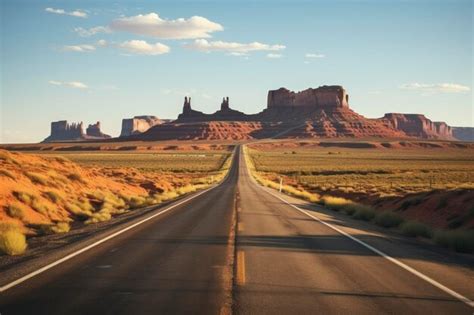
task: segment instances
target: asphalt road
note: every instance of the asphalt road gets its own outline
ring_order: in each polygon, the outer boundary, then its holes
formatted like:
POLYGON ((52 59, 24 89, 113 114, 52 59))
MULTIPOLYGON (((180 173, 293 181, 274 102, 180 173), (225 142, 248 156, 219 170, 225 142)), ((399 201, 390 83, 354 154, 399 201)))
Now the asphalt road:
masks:
MULTIPOLYGON (((285 197, 276 197, 255 184, 251 179, 241 154, 237 151, 228 177, 220 186, 176 207, 172 210, 24 282, 0 294, 0 311, 1 315, 18 314, 222 314, 230 313, 250 314, 472 314, 474 309, 451 295, 291 206, 296 205, 303 209, 306 203, 285 197), (237 227, 234 247, 234 225, 237 227)), ((470 299, 474 298, 473 265, 469 265, 470 261, 452 257, 415 242, 410 243, 372 229, 367 225, 326 212, 305 208, 308 212, 375 247, 470 299)))

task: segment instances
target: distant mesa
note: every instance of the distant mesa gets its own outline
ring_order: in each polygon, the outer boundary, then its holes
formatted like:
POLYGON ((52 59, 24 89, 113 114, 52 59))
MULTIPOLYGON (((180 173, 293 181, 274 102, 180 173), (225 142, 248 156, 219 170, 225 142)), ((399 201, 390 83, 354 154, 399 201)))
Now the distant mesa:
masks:
POLYGON ((111 136, 103 133, 101 130, 101 125, 99 121, 98 120, 95 124, 91 124, 87 127, 86 131, 86 135, 90 137, 96 137, 94 138, 104 139, 111 138, 111 136))
POLYGON ((124 137, 134 135, 140 134, 146 131, 156 125, 161 124, 165 121, 160 120, 158 117, 150 115, 143 115, 141 116, 135 116, 132 118, 127 118, 122 120, 122 125, 120 137, 124 137))
POLYGON ((85 133, 84 130, 83 122, 77 123, 73 123, 69 124, 67 120, 60 120, 62 121, 51 122, 51 134, 42 142, 69 141, 96 140, 103 139, 107 139, 112 137, 101 132, 101 127, 100 122, 93 124, 89 125, 85 133))
POLYGON ((411 114, 391 113, 387 113, 380 119, 389 126, 402 131, 408 136, 426 139, 439 139, 454 140, 453 129, 444 122, 434 122, 427 118, 421 114, 411 114))
POLYGON ((473 142, 474 142, 474 127, 451 127, 453 131, 453 136, 457 139, 462 141, 473 142))
MULTIPOLYGON (((176 120, 166 120, 153 116, 137 116, 122 120, 122 127, 120 137, 122 141, 135 140, 245 140, 271 138, 283 139, 288 138, 393 138, 404 139, 412 138, 474 141, 473 129, 448 126, 445 122, 434 122, 421 114, 387 113, 383 117, 371 119, 359 114, 349 107, 349 95, 341 85, 325 85, 317 88, 310 88, 297 92, 282 88, 268 91, 266 108, 257 114, 246 114, 232 108, 228 96, 223 98, 219 110, 211 114, 204 113, 193 108, 190 97, 185 96, 181 112, 176 120)), ((82 123, 68 125, 66 121, 52 123, 52 134, 46 141, 56 141, 78 139, 84 139, 82 123)), ((88 126, 86 137, 105 137, 100 132, 100 124, 88 126)))
POLYGON ((325 85, 317 88, 309 88, 303 91, 298 92, 294 92, 282 87, 277 90, 271 90, 268 92, 267 103, 267 108, 282 107, 289 107, 300 108, 304 107, 325 109, 344 108, 349 108, 349 97, 343 87, 338 85, 330 86, 325 85))

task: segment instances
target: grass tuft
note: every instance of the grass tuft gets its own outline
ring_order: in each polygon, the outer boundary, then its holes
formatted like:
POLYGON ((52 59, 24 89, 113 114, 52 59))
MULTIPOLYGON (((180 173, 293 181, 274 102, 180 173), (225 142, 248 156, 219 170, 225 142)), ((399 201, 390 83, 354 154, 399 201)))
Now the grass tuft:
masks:
POLYGON ((404 222, 402 217, 394 213, 389 211, 385 211, 376 215, 375 220, 374 220, 377 225, 387 228, 397 227, 404 222))
POLYGON ((5 169, 1 169, 0 171, 0 175, 6 177, 7 177, 14 180, 16 179, 13 173, 5 169))
POLYGON ((432 236, 432 232, 431 228, 424 224, 416 221, 405 221, 400 227, 401 230, 404 235, 412 237, 417 237, 419 236, 429 238, 432 236))
POLYGON ((25 252, 27 245, 25 236, 16 225, 4 223, 0 225, 0 252, 4 253, 8 255, 19 255, 25 252))
POLYGON ((44 185, 48 185, 48 178, 44 175, 39 173, 31 172, 26 172, 25 174, 33 183, 38 184, 44 185))
POLYGON ((433 236, 433 239, 436 244, 449 248, 458 252, 470 253, 474 252, 474 231, 463 231, 436 231, 433 236))

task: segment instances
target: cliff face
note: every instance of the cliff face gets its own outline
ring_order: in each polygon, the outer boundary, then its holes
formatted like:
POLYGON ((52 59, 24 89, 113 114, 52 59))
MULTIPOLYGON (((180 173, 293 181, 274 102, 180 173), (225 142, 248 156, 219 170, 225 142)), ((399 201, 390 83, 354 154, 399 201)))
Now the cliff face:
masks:
POLYGON ((129 136, 142 133, 146 131, 150 128, 163 122, 156 116, 145 115, 143 116, 136 116, 132 118, 128 119, 122 119, 122 125, 120 137, 129 136))
POLYGON ((112 137, 101 132, 100 125, 100 121, 95 124, 90 124, 86 130, 86 134, 84 131, 83 122, 77 123, 73 123, 69 124, 65 119, 61 121, 53 122, 51 124, 51 134, 42 142, 68 141, 92 140, 95 139, 106 139, 112 137))
POLYGON ((389 126, 404 132, 407 136, 429 139, 439 139, 452 140, 454 139, 451 127, 444 122, 434 122, 427 118, 421 114, 410 114, 392 113, 388 113, 380 120, 389 126))
POLYGON ((284 87, 277 90, 271 90, 268 92, 267 103, 267 108, 282 107, 307 107, 317 109, 349 108, 348 96, 345 90, 342 86, 322 86, 315 89, 311 88, 303 91, 297 92, 290 91, 284 87))
POLYGON ((97 121, 96 124, 91 124, 87 127, 86 132, 86 136, 93 138, 102 139, 112 138, 111 137, 111 136, 106 134, 101 131, 101 125, 99 121, 97 121))
POLYGON ((463 141, 474 142, 474 127, 452 127, 453 132, 453 136, 457 139, 463 141))
POLYGON ((58 141, 71 140, 79 140, 85 138, 83 127, 83 122, 77 123, 73 123, 69 124, 65 119, 61 121, 51 122, 51 131, 50 135, 43 141, 46 142, 58 141))

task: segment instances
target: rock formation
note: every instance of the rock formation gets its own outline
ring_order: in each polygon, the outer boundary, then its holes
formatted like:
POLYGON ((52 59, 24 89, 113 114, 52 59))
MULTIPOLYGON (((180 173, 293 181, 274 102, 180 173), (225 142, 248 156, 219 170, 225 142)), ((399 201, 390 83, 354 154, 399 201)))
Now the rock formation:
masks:
POLYGON ((77 123, 73 123, 69 124, 66 119, 61 121, 51 122, 51 131, 50 135, 43 141, 46 142, 60 141, 69 140, 79 140, 85 138, 83 127, 83 122, 77 123))
POLYGON ((434 122, 427 118, 421 114, 411 114, 391 113, 387 113, 380 120, 388 126, 404 132, 407 136, 428 139, 439 139, 452 140, 454 139, 451 127, 444 122, 434 122))
POLYGON ((349 108, 348 96, 344 88, 336 85, 337 86, 322 86, 315 89, 311 88, 303 91, 297 92, 290 91, 284 87, 277 90, 272 90, 268 92, 267 103, 267 108, 282 107, 305 107, 318 109, 349 108))
POLYGON ((457 139, 462 141, 473 142, 474 142, 474 127, 452 127, 453 132, 453 136, 457 139))
POLYGON ((111 138, 111 136, 103 133, 101 130, 101 125, 99 121, 97 121, 96 124, 89 124, 86 130, 86 136, 95 138, 100 139, 104 139, 111 138))
POLYGON ((136 116, 132 118, 122 119, 122 125, 120 137, 123 137, 142 133, 146 131, 150 128, 154 126, 163 123, 158 117, 149 115, 145 115, 141 116, 136 116))
MULTIPOLYGON (((229 97, 224 97, 219 109, 210 115, 193 109, 191 105, 191 97, 185 97, 182 112, 175 121, 161 120, 154 116, 137 116, 122 121, 121 137, 127 137, 123 140, 172 140, 176 139, 239 140, 271 138, 332 138, 336 137, 369 138, 414 138, 454 140, 452 128, 443 122, 434 122, 420 114, 407 114, 389 113, 379 119, 369 119, 353 111, 349 106, 349 97, 342 85, 314 87, 297 93, 283 88, 268 91, 267 107, 259 113, 249 115, 231 108, 229 97)), ((52 123, 51 136, 44 141, 53 141, 83 139, 105 135, 100 130, 100 124, 89 125, 85 136, 81 124, 69 124, 65 121, 52 123)), ((458 136, 461 140, 469 139, 466 131, 459 129, 458 136)))
POLYGON ((221 105, 221 111, 226 111, 230 109, 229 102, 229 97, 224 97, 222 102, 221 105))
POLYGON ((101 132, 100 125, 100 121, 95 124, 90 124, 87 129, 85 134, 84 131, 83 122, 77 123, 73 123, 69 124, 66 120, 51 122, 51 134, 43 142, 75 141, 88 140, 94 140, 111 138, 112 137, 101 132))

